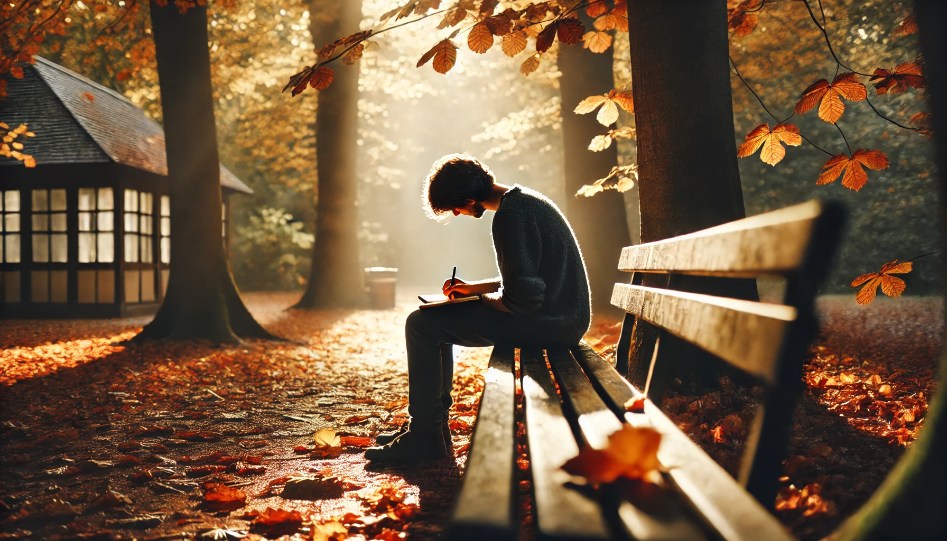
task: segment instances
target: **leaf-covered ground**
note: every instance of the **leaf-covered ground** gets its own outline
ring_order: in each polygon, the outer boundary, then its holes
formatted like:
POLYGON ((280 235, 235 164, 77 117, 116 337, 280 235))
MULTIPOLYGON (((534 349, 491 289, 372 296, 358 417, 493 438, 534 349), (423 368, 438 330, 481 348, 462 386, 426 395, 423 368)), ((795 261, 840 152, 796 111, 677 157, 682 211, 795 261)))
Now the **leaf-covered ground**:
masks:
POLYGON ((266 327, 290 342, 254 341, 240 347, 219 348, 205 343, 158 342, 140 346, 118 344, 136 333, 147 320, 43 321, 0 321, 2 406, 0 417, 0 530, 3 536, 72 539, 178 539, 182 536, 272 538, 295 533, 330 539, 357 536, 386 539, 435 537, 444 525, 460 476, 489 350, 459 350, 455 375, 455 405, 451 418, 457 461, 401 471, 368 471, 360 453, 374 434, 396 428, 405 418, 407 388, 403 338, 404 319, 416 303, 407 301, 390 311, 283 311, 298 294, 249 294, 248 305, 266 327), (310 500, 279 497, 287 476, 307 476, 315 479, 299 487, 310 500), (338 441, 318 445, 313 436, 323 428, 337 433, 338 441))
MULTIPOLYGON (((275 538, 285 535, 319 539, 347 538, 426 539, 437 537, 444 528, 460 480, 488 350, 458 349, 451 423, 457 460, 428 467, 396 471, 368 471, 360 453, 376 433, 392 429, 406 418, 403 324, 414 303, 406 293, 397 309, 386 311, 285 311, 296 297, 290 294, 249 294, 247 303, 267 328, 291 340, 286 342, 252 342, 236 348, 214 348, 211 344, 159 342, 141 346, 122 346, 147 320, 0 321, 0 537, 84 539, 275 538), (311 478, 305 482, 287 481, 290 476, 311 478), (294 498, 280 497, 288 485, 294 498)), ((940 347, 943 307, 939 298, 882 299, 860 307, 848 296, 821 298, 822 334, 811 349, 804 376, 808 387, 797 413, 777 514, 802 540, 824 537, 869 497, 923 424, 928 398, 934 390, 934 364, 940 347)), ((735 472, 759 390, 724 379, 713 389, 672 388, 665 397, 665 409, 689 435, 729 471, 735 472)), ((597 321, 588 338, 599 351, 613 351, 619 327, 612 321, 597 321)), ((520 513, 530 534, 528 463, 520 426, 520 513)))

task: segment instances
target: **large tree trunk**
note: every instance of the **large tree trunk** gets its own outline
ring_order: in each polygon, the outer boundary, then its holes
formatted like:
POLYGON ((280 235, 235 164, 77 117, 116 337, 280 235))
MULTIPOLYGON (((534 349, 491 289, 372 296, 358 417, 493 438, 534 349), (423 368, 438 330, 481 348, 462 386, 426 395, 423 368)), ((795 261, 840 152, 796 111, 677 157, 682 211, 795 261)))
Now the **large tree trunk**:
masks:
MULTIPOLYGON (((336 66, 334 82, 329 88, 319 91, 316 125, 318 180, 318 203, 311 273, 305 293, 296 307, 303 308, 328 307, 363 307, 367 300, 362 272, 359 263, 357 235, 357 178, 356 174, 357 136, 358 63, 352 66, 336 66)), ((309 0, 310 30, 316 48, 357 31, 361 20, 361 0, 347 0, 343 2, 328 0, 309 0)))
POLYGON ((162 8, 152 1, 150 5, 160 86, 170 185, 171 223, 171 256, 172 268, 166 297, 156 317, 135 339, 207 339, 220 343, 237 343, 240 337, 273 337, 251 317, 239 296, 227 264, 222 241, 220 174, 214 116, 208 45, 206 8, 198 6, 181 15, 173 2, 162 8))
MULTIPOLYGON (((588 96, 606 93, 613 88, 613 48, 601 54, 594 54, 578 45, 570 46, 560 45, 558 66, 563 76, 559 79, 562 108, 562 123, 565 170, 566 214, 576 234, 587 268, 590 285, 593 311, 620 313, 610 303, 613 283, 627 281, 627 276, 617 270, 618 259, 622 248, 631 244, 622 194, 615 192, 606 192, 590 198, 573 196, 581 187, 607 175, 618 164, 616 143, 600 153, 587 150, 591 139, 609 129, 598 123, 593 114, 579 115, 572 112, 575 106, 588 96)), ((592 19, 581 9, 581 18, 587 28, 592 28, 592 19)))
MULTIPOLYGON (((726 1, 684 0, 673 2, 637 0, 629 3, 630 44, 636 128, 642 242, 650 242, 688 233, 746 217, 737 161, 728 60, 728 41, 726 1)), ((669 285, 666 277, 645 275, 643 284, 708 293, 733 295, 749 298, 755 296, 755 284, 745 280, 732 285, 700 277, 673 278, 669 285)), ((636 326, 627 377, 640 387, 646 381, 656 330, 640 320, 636 326)), ((670 338, 661 342, 661 355, 670 354, 676 366, 671 368, 673 374, 695 371, 706 364, 682 342, 670 338), (694 360, 685 367, 678 364, 682 358, 694 360)))
MULTIPOLYGON (((929 407, 919 437, 902 457, 870 500, 854 515, 845 522, 838 533, 838 540, 947 539, 947 425, 947 347, 941 353, 937 391, 929 407)), ((930 89, 930 101, 932 107, 940 182, 939 197, 942 239, 947 239, 947 145, 944 136, 947 132, 947 43, 947 4, 940 0, 915 0, 915 11, 930 89)))

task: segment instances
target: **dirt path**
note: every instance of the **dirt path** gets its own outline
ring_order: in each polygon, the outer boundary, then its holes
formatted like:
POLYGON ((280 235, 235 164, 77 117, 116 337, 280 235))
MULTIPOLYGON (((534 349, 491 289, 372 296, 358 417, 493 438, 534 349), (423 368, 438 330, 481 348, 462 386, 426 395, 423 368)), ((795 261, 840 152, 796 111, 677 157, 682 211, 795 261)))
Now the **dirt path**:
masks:
POLYGON ((0 362, 2 398, 0 458, 3 510, 11 511, 1 523, 4 534, 83 539, 139 538, 166 539, 216 534, 234 537, 250 531, 249 537, 331 533, 395 539, 405 532, 413 539, 433 538, 444 527, 462 470, 472 419, 489 350, 458 350, 455 378, 455 407, 451 417, 457 459, 454 463, 402 471, 367 471, 360 453, 377 432, 391 430, 405 420, 407 385, 403 338, 404 319, 417 304, 405 293, 396 309, 385 311, 284 311, 297 297, 291 294, 248 294, 247 303, 263 325, 290 342, 252 342, 240 347, 222 349, 199 343, 159 343, 125 347, 116 343, 133 335, 145 321, 0 321, 4 349, 0 362), (314 476, 313 500, 284 499, 276 495, 287 475, 314 476), (338 447, 317 447, 312 435, 327 428, 339 435, 338 447), (287 511, 277 515, 264 511, 269 508, 287 511))

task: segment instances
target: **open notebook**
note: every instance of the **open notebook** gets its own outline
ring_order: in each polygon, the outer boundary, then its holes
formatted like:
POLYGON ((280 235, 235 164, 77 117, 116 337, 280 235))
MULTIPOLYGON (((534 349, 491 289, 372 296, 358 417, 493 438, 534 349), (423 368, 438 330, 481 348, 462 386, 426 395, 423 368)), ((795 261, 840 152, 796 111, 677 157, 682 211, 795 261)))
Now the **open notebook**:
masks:
POLYGON ((428 308, 436 306, 440 306, 477 300, 481 299, 479 295, 468 296, 451 299, 441 294, 437 294, 433 295, 419 295, 418 297, 421 302, 420 308, 428 308))

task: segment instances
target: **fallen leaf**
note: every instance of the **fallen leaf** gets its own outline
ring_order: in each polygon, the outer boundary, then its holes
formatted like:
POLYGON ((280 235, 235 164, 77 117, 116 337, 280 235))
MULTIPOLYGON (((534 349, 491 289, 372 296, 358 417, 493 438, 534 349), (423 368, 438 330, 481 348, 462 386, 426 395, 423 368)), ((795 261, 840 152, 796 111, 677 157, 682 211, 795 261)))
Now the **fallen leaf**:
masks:
POLYGON ((223 483, 209 483, 204 487, 205 491, 203 497, 205 506, 210 509, 224 511, 237 509, 242 507, 246 504, 247 496, 243 491, 237 488, 230 487, 223 483))
POLYGON ((642 413, 644 412, 646 397, 644 396, 639 396, 629 399, 624 405, 624 407, 627 411, 635 413, 642 413))
POLYGON ((609 436, 607 447, 600 451, 587 446, 575 457, 566 462, 562 467, 568 473, 581 476, 594 485, 615 480, 620 477, 632 479, 645 479, 661 466, 657 458, 657 452, 661 439, 661 434, 650 428, 640 428, 629 425, 623 425, 622 429, 609 436))
POLYGON ((340 498, 344 494, 345 489, 339 479, 334 477, 326 477, 317 476, 313 477, 294 477, 287 479, 281 497, 285 499, 321 500, 340 498))
POLYGON ((245 517, 254 516, 251 525, 253 530, 258 531, 267 536, 279 537, 279 536, 292 534, 301 528, 303 521, 302 515, 297 510, 289 511, 267 507, 262 512, 252 511, 246 514, 245 517))

